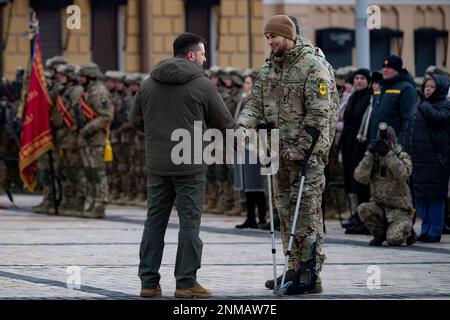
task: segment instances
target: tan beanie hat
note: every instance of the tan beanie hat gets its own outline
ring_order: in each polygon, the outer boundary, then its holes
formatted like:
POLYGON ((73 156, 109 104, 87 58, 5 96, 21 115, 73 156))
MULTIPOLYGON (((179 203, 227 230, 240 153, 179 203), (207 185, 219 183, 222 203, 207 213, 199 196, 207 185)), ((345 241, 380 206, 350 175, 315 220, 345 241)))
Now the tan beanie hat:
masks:
POLYGON ((282 36, 291 40, 295 41, 297 35, 296 33, 296 29, 295 25, 291 19, 286 15, 275 15, 268 19, 264 29, 264 34, 269 33, 273 33, 282 36))

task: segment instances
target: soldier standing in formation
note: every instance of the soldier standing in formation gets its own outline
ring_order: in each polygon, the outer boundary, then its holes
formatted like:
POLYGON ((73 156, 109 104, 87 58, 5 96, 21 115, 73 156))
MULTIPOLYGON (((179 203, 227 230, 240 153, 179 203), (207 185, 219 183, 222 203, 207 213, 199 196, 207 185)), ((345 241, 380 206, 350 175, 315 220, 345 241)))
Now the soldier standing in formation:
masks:
MULTIPOLYGON (((52 151, 52 164, 47 153, 37 159, 37 176, 38 181, 41 186, 44 197, 42 203, 37 206, 32 208, 32 211, 36 213, 50 213, 55 214, 55 195, 52 185, 52 175, 55 180, 59 166, 57 149, 60 142, 58 139, 58 130, 55 126, 55 122, 57 119, 59 111, 55 108, 52 108, 50 112, 50 126, 52 131, 54 147, 52 151), (52 165, 53 168, 49 167, 52 165)), ((61 56, 56 56, 45 61, 49 74, 49 79, 47 79, 47 85, 49 94, 53 104, 55 106, 59 84, 55 77, 56 75, 56 68, 60 65, 64 65, 68 63, 67 59, 61 56)))
POLYGON ((83 172, 82 160, 79 149, 77 145, 77 119, 79 119, 79 103, 83 88, 77 83, 76 74, 76 66, 70 64, 58 65, 56 70, 57 88, 57 96, 55 99, 55 106, 57 110, 52 114, 54 126, 57 138, 59 151, 60 173, 63 179, 62 201, 60 205, 59 214, 71 216, 81 215, 84 208, 84 203, 86 196, 86 181, 83 172))
POLYGON ((94 63, 87 63, 80 67, 78 79, 80 84, 85 88, 80 101, 82 125, 79 131, 78 144, 82 149, 82 158, 87 180, 87 199, 85 209, 82 216, 92 218, 102 218, 105 214, 105 210, 108 199, 108 184, 106 176, 104 157, 106 139, 109 133, 114 111, 110 96, 107 89, 100 81, 103 76, 98 66, 94 63))

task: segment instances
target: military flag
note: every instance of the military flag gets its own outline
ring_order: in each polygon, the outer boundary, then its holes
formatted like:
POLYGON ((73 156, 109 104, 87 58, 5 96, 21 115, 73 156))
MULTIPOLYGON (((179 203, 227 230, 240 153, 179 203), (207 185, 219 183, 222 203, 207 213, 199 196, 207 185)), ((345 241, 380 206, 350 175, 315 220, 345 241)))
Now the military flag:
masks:
POLYGON ((49 95, 47 89, 41 52, 40 37, 38 31, 34 37, 34 42, 29 83, 22 118, 22 129, 19 156, 19 166, 21 178, 28 190, 32 192, 36 185, 36 159, 48 151, 52 149, 53 143, 50 124, 49 111, 52 106, 52 103, 49 95))

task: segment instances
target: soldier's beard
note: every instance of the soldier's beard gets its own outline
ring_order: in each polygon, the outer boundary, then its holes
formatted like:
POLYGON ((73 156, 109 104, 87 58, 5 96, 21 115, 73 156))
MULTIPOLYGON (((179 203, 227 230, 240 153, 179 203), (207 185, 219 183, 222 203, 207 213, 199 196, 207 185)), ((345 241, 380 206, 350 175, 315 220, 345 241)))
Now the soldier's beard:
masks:
POLYGON ((283 56, 285 52, 289 50, 288 43, 285 39, 281 44, 278 50, 275 54, 275 57, 281 57, 283 56))

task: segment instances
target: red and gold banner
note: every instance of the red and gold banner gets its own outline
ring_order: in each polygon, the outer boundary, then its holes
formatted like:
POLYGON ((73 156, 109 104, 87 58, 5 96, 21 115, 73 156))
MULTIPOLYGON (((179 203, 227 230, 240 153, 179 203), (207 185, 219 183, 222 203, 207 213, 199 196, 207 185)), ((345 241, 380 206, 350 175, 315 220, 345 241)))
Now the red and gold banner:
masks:
POLYGON ((36 159, 51 149, 53 145, 50 123, 49 111, 53 105, 47 90, 42 59, 40 40, 39 34, 36 34, 35 45, 31 70, 30 75, 29 86, 22 119, 22 127, 19 156, 19 166, 21 178, 29 191, 33 192, 36 185, 36 159))
POLYGON ((59 95, 61 94, 57 94, 56 99, 56 107, 61 114, 62 118, 64 122, 67 126, 68 128, 72 129, 74 125, 74 120, 72 116, 64 104, 61 96, 59 95))

